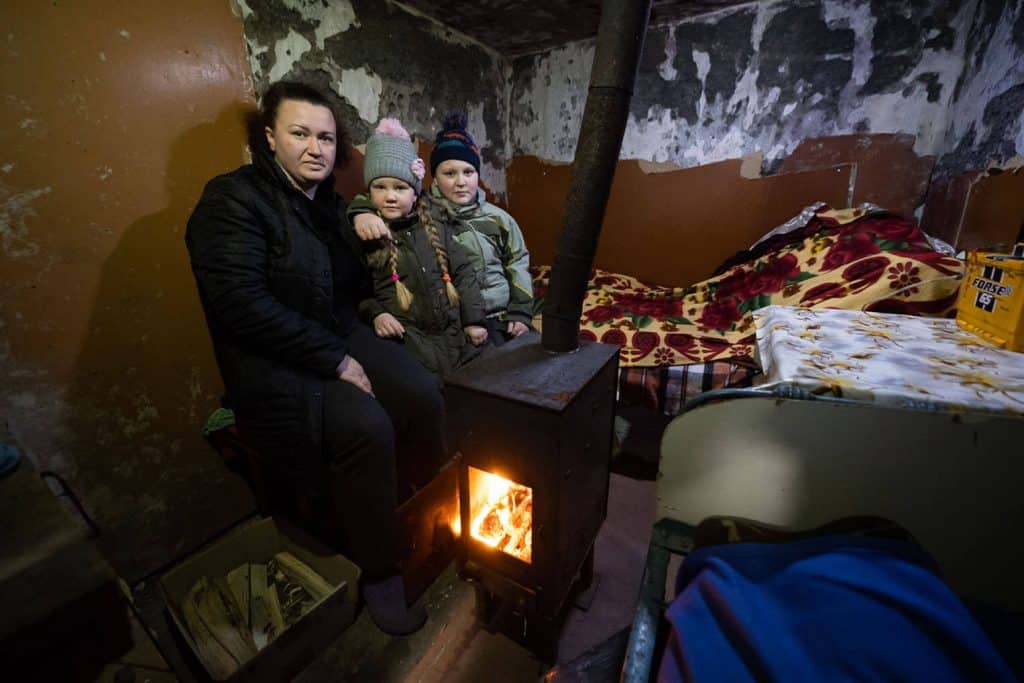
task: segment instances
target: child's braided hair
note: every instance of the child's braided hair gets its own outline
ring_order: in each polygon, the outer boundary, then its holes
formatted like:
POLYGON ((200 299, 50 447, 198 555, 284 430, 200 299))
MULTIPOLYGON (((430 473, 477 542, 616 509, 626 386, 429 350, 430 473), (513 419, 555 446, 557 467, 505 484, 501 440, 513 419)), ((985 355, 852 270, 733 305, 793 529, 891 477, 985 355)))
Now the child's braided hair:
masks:
MULTIPOLYGON (((425 192, 418 201, 417 206, 418 216, 427 236, 429 244, 435 252, 445 285, 446 295, 451 306, 457 306, 459 302, 459 295, 453 283, 449 270, 449 259, 441 239, 436 223, 431 215, 431 203, 425 192)), ((402 280, 398 272, 398 249, 396 243, 392 240, 387 240, 386 247, 386 259, 383 264, 391 273, 391 278, 395 285, 398 304, 402 310, 408 310, 411 306, 413 299, 413 294, 402 280)))
POLYGON ((391 273, 391 277, 395 285, 397 298, 399 306, 403 311, 408 310, 411 306, 413 298, 412 292, 409 289, 401 280, 397 270, 398 254, 397 246, 393 240, 387 240, 387 246, 388 250, 387 259, 387 266, 391 273))
POLYGON ((430 244, 435 252, 445 285, 447 297, 451 306, 457 306, 459 302, 459 297, 449 272, 449 262, 448 255, 441 240, 439 232, 430 211, 430 201, 425 192, 418 202, 417 207, 419 218, 426 232, 430 244))

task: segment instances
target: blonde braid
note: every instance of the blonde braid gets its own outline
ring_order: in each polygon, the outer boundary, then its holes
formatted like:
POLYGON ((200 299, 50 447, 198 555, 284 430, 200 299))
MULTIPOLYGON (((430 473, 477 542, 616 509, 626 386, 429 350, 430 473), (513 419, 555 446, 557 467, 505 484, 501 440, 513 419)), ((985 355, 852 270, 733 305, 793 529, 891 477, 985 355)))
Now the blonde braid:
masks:
POLYGON ((398 255, 398 250, 394 240, 388 240, 388 260, 387 265, 391 272, 391 277, 395 284, 398 303, 402 310, 409 310, 412 304, 413 296, 411 292, 408 288, 401 280, 397 271, 398 255))
POLYGON ((424 196, 419 202, 417 208, 420 220, 424 227, 430 244, 436 253, 438 264, 442 273, 442 277, 446 284, 445 288, 448 299, 451 306, 457 306, 459 302, 459 297, 449 272, 447 254, 441 241, 437 227, 430 213, 428 202, 424 196))

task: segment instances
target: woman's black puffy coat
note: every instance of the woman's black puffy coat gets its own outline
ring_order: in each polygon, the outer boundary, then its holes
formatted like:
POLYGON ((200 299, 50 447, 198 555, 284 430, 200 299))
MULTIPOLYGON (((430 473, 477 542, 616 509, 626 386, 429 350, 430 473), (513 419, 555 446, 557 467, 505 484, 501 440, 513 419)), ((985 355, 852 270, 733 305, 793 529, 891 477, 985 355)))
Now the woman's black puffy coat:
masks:
POLYGON ((368 272, 360 258, 361 246, 345 215, 345 205, 333 189, 333 176, 320 183, 313 201, 292 185, 267 149, 258 151, 253 163, 209 181, 187 225, 186 242, 226 392, 225 405, 260 424, 261 432, 300 448, 321 446, 323 383, 337 380, 336 368, 347 352, 346 335, 357 323, 355 305, 372 291, 368 272))

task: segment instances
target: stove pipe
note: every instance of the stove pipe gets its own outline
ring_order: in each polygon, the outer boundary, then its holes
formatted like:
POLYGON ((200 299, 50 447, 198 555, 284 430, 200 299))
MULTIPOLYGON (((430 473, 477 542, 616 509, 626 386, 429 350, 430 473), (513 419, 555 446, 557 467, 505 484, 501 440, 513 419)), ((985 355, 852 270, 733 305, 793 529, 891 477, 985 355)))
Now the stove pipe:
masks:
POLYGON ((629 110, 629 106, 650 13, 651 0, 603 0, 591 78, 574 160, 563 225, 555 257, 543 311, 542 346, 551 352, 571 352, 577 349, 582 304, 597 245, 629 110))

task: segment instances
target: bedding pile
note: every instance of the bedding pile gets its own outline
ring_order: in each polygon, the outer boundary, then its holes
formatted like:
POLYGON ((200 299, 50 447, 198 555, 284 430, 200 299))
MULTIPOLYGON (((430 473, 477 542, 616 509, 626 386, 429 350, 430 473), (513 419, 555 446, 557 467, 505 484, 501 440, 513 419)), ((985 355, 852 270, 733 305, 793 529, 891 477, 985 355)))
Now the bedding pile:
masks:
MULTIPOLYGON (((720 364, 700 373, 699 391, 748 384, 758 370, 753 312, 771 304, 816 308, 841 308, 934 317, 954 317, 960 278, 964 269, 961 261, 936 248, 914 222, 876 209, 863 208, 835 211, 824 205, 806 212, 807 219, 788 232, 771 231, 768 238, 729 259, 715 276, 685 288, 650 285, 624 274, 595 270, 588 284, 581 321, 580 339, 617 344, 621 347, 620 366, 625 369, 677 367, 711 363, 720 364), (723 384, 702 381, 704 377, 720 377, 723 384)), ((673 387, 652 386, 653 372, 631 373, 645 384, 633 390, 662 412, 676 411, 688 396, 683 383, 673 387)), ((538 327, 551 269, 543 265, 534 269, 535 313, 538 327)), ((661 382, 670 382, 670 373, 657 372, 661 382)))

